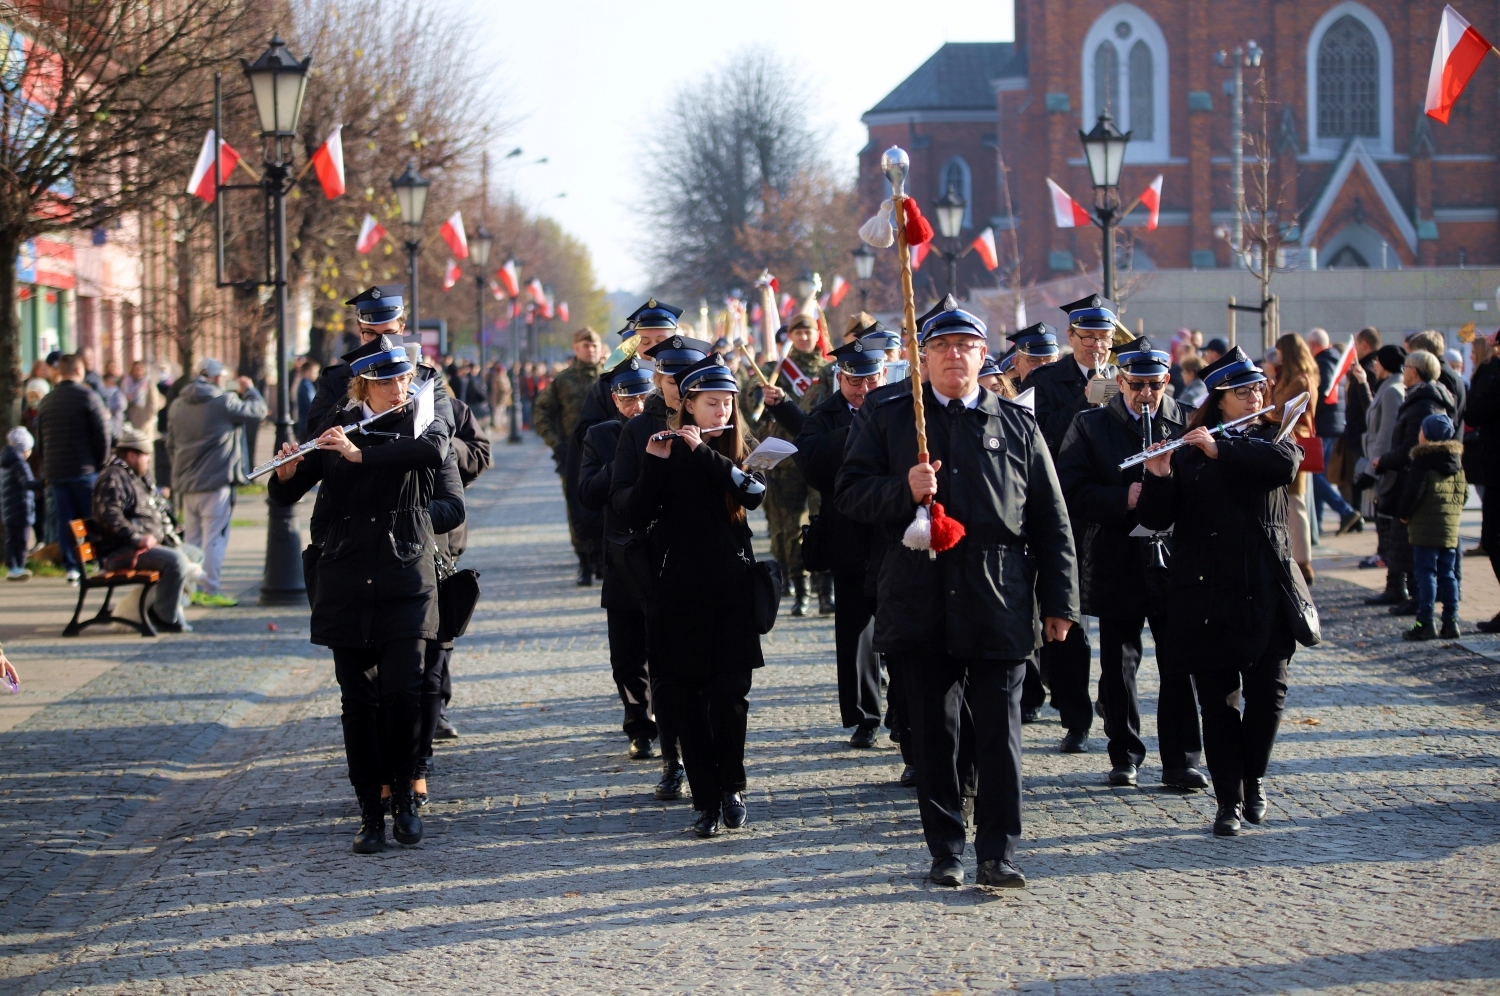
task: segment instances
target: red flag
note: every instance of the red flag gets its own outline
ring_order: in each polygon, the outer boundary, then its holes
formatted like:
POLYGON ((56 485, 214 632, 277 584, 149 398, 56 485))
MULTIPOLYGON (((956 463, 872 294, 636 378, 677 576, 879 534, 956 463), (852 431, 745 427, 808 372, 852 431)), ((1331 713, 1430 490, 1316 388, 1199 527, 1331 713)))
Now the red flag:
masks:
POLYGON ((998 267, 998 256, 992 228, 987 227, 977 235, 971 244, 973 249, 979 254, 987 270, 992 271, 998 267))
POLYGON ((356 246, 357 251, 362 254, 368 254, 386 234, 386 230, 373 215, 367 214, 364 219, 356 246))
POLYGON ((458 262, 450 258, 445 269, 443 287, 445 291, 451 289, 462 277, 462 268, 458 262))
POLYGON ((566 323, 570 321, 569 310, 568 303, 565 301, 559 303, 556 307, 557 316, 562 322, 566 323))
POLYGON ((518 297, 520 290, 518 276, 518 269, 515 259, 511 258, 497 271, 496 276, 503 286, 506 292, 513 298, 518 297))
POLYGON ((1051 179, 1047 179, 1053 205, 1056 226, 1061 229, 1091 224, 1093 220, 1089 212, 1085 209, 1051 179))
POLYGON ((759 304, 752 304, 750 311, 749 319, 752 324, 759 324, 762 320, 764 316, 764 308, 759 304))
POLYGON ((546 294, 540 306, 542 318, 551 319, 555 317, 555 309, 552 294, 546 294))
POLYGON ((341 196, 346 190, 341 134, 342 125, 338 124, 325 141, 315 152, 311 158, 326 199, 330 200, 341 196))
POLYGON ((496 301, 504 301, 507 296, 504 288, 495 280, 491 278, 489 285, 491 292, 496 301))
POLYGON ((533 277, 527 287, 528 291, 534 303, 538 305, 542 305, 546 299, 545 291, 539 278, 533 277))
POLYGON ((1427 115, 1447 125, 1454 105, 1482 61, 1493 49, 1492 44, 1482 36, 1451 5, 1444 8, 1440 22, 1429 78, 1425 104, 1427 115))
POLYGON ((1159 174, 1140 196, 1140 203, 1148 208, 1149 215, 1146 227, 1148 231, 1156 230, 1158 223, 1163 176, 1159 174))
POLYGON ((1351 341, 1343 352, 1337 365, 1333 370, 1328 389, 1325 393, 1324 403, 1330 405, 1336 404, 1339 385, 1341 381, 1354 362, 1356 353, 1353 341, 1351 341))
POLYGON ((849 282, 845 280, 842 276, 834 275, 829 296, 829 303, 831 307, 838 307, 847 294, 849 289, 849 282))
POLYGON ((457 210, 443 223, 439 233, 448 245, 457 259, 467 259, 469 254, 461 215, 461 211, 457 210))
POLYGON ((781 297, 779 315, 784 319, 789 317, 794 313, 796 306, 796 300, 789 294, 783 294, 781 297))
POLYGON ((931 246, 930 242, 909 245, 909 249, 911 257, 911 268, 913 272, 919 270, 925 259, 931 250, 931 246))
MULTIPOLYGON (((213 180, 214 146, 215 132, 210 128, 206 135, 192 175, 185 191, 210 203, 214 202, 216 195, 216 185, 213 180)), ((226 141, 219 143, 220 153, 220 183, 227 182, 239 160, 239 155, 226 141)))
POLYGON ((811 378, 802 371, 788 356, 781 360, 779 367, 782 377, 796 397, 803 396, 812 383, 811 378))

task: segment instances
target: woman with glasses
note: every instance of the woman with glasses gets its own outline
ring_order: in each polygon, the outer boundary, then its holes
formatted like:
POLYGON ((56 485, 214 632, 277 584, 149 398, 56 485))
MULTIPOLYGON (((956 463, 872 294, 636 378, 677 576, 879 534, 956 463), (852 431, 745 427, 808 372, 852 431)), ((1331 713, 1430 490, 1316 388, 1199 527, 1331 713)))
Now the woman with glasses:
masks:
POLYGON ((1267 800, 1264 782, 1287 692, 1289 663, 1296 645, 1288 593, 1292 584, 1288 530, 1289 489, 1304 455, 1292 437, 1277 442, 1280 425, 1266 417, 1214 436, 1208 430, 1267 407, 1265 375, 1237 346, 1202 371, 1209 398, 1189 419, 1186 446, 1148 461, 1137 507, 1138 520, 1149 529, 1174 529, 1168 593, 1169 634, 1167 670, 1191 673, 1201 711, 1206 758, 1218 805, 1213 831, 1218 836, 1238 835, 1242 819, 1258 825, 1266 818, 1267 800))
POLYGON ((1121 472, 1118 465, 1150 444, 1183 436, 1191 411, 1166 397, 1171 357, 1144 337, 1119 347, 1116 381, 1121 391, 1105 405, 1076 415, 1059 451, 1057 471, 1075 533, 1081 537, 1078 553, 1082 612, 1099 617, 1100 688, 1111 767, 1107 780, 1113 786, 1135 786, 1147 752, 1142 738, 1137 673, 1143 656, 1142 631, 1148 621, 1156 647, 1156 664, 1161 677, 1157 717, 1162 784, 1184 791, 1205 789, 1209 782, 1198 769, 1201 741, 1191 679, 1185 671, 1168 669, 1169 613, 1166 571, 1172 538, 1145 534, 1138 513, 1143 471, 1139 465, 1121 472))

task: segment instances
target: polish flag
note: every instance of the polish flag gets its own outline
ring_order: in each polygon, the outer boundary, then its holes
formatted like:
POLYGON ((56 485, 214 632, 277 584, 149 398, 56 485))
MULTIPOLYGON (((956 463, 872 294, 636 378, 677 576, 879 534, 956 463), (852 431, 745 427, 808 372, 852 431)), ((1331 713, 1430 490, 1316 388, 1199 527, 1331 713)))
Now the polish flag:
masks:
POLYGON ((1093 219, 1089 212, 1085 209, 1052 180, 1047 177, 1047 181, 1053 205, 1056 227, 1061 228, 1071 228, 1092 223, 1093 219))
POLYGON ((909 246, 911 261, 911 270, 914 272, 918 270, 931 250, 931 246, 930 241, 909 246))
POLYGON ((489 282, 489 287, 495 300, 502 301, 507 297, 505 290, 496 280, 492 279, 489 282))
POLYGON ((565 301, 557 304, 556 309, 557 316, 559 320, 565 323, 570 322, 569 308, 567 302, 565 301))
POLYGON ((1139 202, 1148 208, 1149 215, 1146 227, 1148 231, 1156 230, 1158 223, 1163 176, 1159 174, 1140 196, 1139 202))
MULTIPOLYGON (((214 131, 210 128, 206 135, 191 177, 187 185, 186 192, 200 198, 209 203, 213 203, 216 197, 216 185, 212 176, 214 160, 214 131)), ((220 153, 220 183, 227 182, 239 160, 239 155, 226 141, 219 143, 220 153)))
POLYGON ((791 294, 782 294, 779 309, 780 317, 784 319, 789 317, 796 311, 796 302, 791 294))
POLYGON ((836 275, 832 278, 831 290, 829 296, 829 305, 832 307, 838 307, 847 294, 850 286, 848 282, 842 276, 836 275))
POLYGON ((987 270, 992 271, 998 267, 998 257, 994 235, 992 228, 986 227, 971 243, 973 250, 979 254, 987 270))
POLYGON ((1425 111, 1429 116, 1447 125, 1454 104, 1485 56, 1494 50, 1492 44, 1482 36, 1451 6, 1445 6, 1439 26, 1426 94, 1425 111))
POLYGON ((513 298, 518 297, 520 290, 518 278, 518 268, 515 260, 511 258, 496 272, 496 276, 508 294, 513 298))
POLYGON ((469 252, 460 210, 456 210, 443 224, 439 233, 448 245, 456 258, 461 260, 468 258, 469 252))
POLYGON ((315 169, 326 199, 330 200, 341 196, 346 191, 343 153, 341 139, 342 124, 336 126, 325 141, 315 152, 312 157, 312 164, 315 169))
POLYGON ((542 284, 539 279, 534 277, 527 286, 528 291, 534 303, 538 305, 544 304, 546 300, 546 295, 542 284))
POLYGON ((455 260, 450 258, 447 263, 444 274, 444 280, 443 287, 445 292, 455 286, 462 276, 462 269, 459 263, 455 260))
POLYGON ((1350 368, 1355 360, 1356 351, 1352 340, 1347 346, 1332 374, 1329 388, 1324 397, 1324 404, 1332 405, 1337 403, 1337 397, 1339 384, 1350 368))
POLYGON ((373 215, 366 214, 363 221, 356 245, 357 251, 362 254, 368 254, 386 235, 386 230, 373 215))

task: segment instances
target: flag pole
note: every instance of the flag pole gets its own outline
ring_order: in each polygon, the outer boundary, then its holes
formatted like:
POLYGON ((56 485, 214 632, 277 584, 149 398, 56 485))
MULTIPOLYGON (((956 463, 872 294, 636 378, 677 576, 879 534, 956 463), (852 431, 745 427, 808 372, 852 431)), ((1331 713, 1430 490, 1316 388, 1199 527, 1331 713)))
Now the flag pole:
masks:
MULTIPOLYGON (((895 234, 898 251, 904 322, 917 436, 917 463, 929 463, 929 456, 925 425, 925 408, 922 392, 921 361, 916 334, 915 304, 910 252, 905 231, 904 183, 908 167, 904 152, 900 163, 888 162, 884 170, 892 183, 895 214, 895 234)), ((922 503, 930 505, 930 497, 922 503)))
POLYGON ((237 165, 245 169, 245 170, 257 184, 263 182, 261 177, 242 157, 237 160, 237 165))

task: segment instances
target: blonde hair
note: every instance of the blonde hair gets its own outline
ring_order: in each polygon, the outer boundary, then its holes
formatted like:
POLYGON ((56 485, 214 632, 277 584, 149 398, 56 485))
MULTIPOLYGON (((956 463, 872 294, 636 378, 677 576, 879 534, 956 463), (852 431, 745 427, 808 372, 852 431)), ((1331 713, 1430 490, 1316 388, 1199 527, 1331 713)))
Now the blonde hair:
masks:
MULTIPOLYGON (((367 403, 370 395, 370 380, 360 376, 351 377, 348 393, 350 399, 361 404, 367 403)), ((405 378, 409 384, 414 377, 414 371, 399 375, 396 379, 405 378)))

